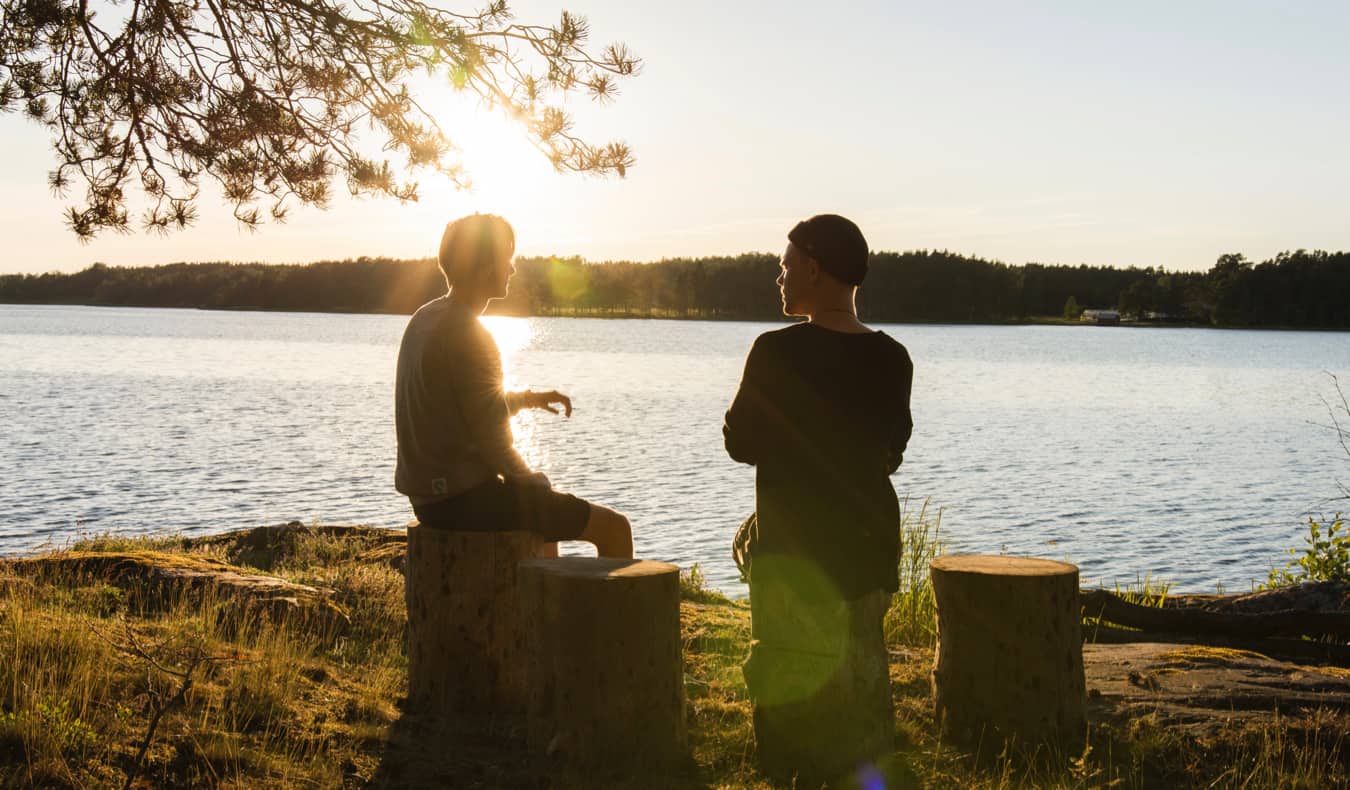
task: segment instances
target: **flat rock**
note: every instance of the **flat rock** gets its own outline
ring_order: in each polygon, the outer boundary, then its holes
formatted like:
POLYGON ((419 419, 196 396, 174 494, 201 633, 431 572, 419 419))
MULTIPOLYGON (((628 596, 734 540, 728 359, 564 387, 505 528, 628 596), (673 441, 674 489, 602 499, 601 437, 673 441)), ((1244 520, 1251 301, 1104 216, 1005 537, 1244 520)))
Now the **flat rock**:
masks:
MULTIPOLYGON (((218 534, 184 539, 183 548, 194 551, 208 548, 219 549, 231 562, 265 570, 270 570, 295 555, 302 539, 321 537, 343 542, 369 554, 383 548, 387 553, 372 555, 370 562, 389 562, 390 551, 402 555, 406 541, 406 531, 365 526, 331 525, 306 525, 294 520, 289 523, 237 530, 218 534)), ((401 571, 401 564, 394 566, 401 571)))
POLYGON ((359 554, 356 559, 363 563, 387 565, 402 574, 406 574, 406 538, 396 541, 391 541, 367 550, 359 554))
POLYGON ((1277 717, 1300 717, 1319 711, 1343 714, 1350 712, 1350 671, 1333 667, 1312 667, 1281 661, 1247 650, 1155 642, 1084 645, 1083 657, 1089 697, 1089 716, 1094 722, 1113 721, 1119 723, 1150 716, 1162 723, 1204 735, 1234 724, 1273 724, 1277 717))
POLYGON ((105 552, 69 551, 28 559, 8 560, 0 564, 0 575, 7 573, 45 583, 106 584, 125 590, 132 604, 152 610, 162 610, 184 602, 198 607, 211 600, 222 603, 222 612, 237 625, 246 625, 262 617, 335 635, 345 632, 351 626, 347 613, 331 599, 331 591, 298 584, 202 556, 155 551, 105 552))

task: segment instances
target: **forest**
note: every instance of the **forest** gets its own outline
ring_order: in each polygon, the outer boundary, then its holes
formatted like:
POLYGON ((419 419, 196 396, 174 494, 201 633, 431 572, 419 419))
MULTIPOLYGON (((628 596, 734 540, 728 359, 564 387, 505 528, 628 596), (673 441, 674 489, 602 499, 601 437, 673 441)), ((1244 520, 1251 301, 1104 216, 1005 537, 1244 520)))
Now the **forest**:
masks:
MULTIPOLYGON (((1053 265, 1036 263, 1013 265, 942 251, 875 252, 858 299, 862 319, 878 322, 995 323, 1078 317, 1083 308, 1116 309, 1127 319, 1237 327, 1350 328, 1350 253, 1297 250, 1257 263, 1239 254, 1223 254, 1208 271, 1172 271, 1156 268, 1053 265)), ((95 263, 80 272, 0 276, 0 302, 303 311, 409 313, 446 290, 434 259, 404 260, 365 258, 304 264, 228 263, 180 263, 132 268, 95 263)), ((493 304, 489 312, 513 315, 568 315, 771 320, 781 316, 777 286, 777 255, 749 253, 736 256, 667 259, 650 263, 624 261, 589 263, 577 257, 521 257, 507 298, 493 304)))

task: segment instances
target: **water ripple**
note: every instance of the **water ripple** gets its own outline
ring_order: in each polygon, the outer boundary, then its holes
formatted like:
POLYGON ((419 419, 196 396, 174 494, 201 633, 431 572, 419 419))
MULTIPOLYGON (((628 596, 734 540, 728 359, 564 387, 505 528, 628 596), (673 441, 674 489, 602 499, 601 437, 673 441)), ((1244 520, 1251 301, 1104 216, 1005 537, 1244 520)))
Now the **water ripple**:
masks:
MULTIPOLYGON (((1079 328, 896 326, 886 329, 908 346, 916 364, 915 435, 896 483, 900 495, 944 507, 943 535, 954 551, 1027 554, 1077 562, 1086 583, 1125 584, 1150 574, 1188 590, 1242 589, 1288 559, 1284 549, 1301 545, 1305 522, 1350 474, 1332 437, 1320 427, 1328 369, 1350 380, 1350 347, 1338 333, 1092 330, 1079 328)), ((0 306, 0 554, 30 551, 90 533, 205 532, 291 520, 402 526, 412 517, 408 506, 393 490, 392 376, 403 317, 0 306)), ((629 513, 641 555, 700 566, 714 584, 733 592, 741 590, 727 545, 736 526, 753 508, 753 469, 730 462, 721 448, 720 419, 740 375, 743 355, 762 324, 493 318, 511 329, 507 376, 517 386, 559 388, 577 403, 571 421, 535 412, 516 419, 519 450, 562 488, 629 513)))

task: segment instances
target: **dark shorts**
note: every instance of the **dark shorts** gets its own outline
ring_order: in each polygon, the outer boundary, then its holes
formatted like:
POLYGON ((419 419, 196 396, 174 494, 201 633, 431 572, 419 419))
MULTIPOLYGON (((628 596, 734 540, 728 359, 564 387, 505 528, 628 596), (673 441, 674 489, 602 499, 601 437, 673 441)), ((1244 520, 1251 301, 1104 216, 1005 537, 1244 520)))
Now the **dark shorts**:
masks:
POLYGON ((583 499, 542 486, 495 478, 447 500, 426 505, 414 505, 414 512, 422 526, 441 529, 472 531, 530 531, 551 542, 577 539, 584 530, 590 514, 590 504, 583 499))

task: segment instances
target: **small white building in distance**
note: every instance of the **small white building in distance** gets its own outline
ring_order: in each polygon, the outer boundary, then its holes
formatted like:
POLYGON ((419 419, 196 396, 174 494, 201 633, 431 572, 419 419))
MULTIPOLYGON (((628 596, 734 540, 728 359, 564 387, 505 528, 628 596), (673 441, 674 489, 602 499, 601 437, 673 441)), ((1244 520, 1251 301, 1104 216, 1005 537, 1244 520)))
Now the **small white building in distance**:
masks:
POLYGON ((1120 313, 1116 310, 1110 309, 1085 309, 1081 315, 1081 320, 1099 325, 1118 325, 1121 321, 1120 313))

